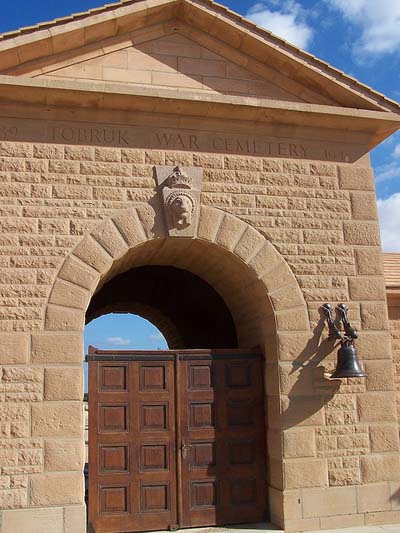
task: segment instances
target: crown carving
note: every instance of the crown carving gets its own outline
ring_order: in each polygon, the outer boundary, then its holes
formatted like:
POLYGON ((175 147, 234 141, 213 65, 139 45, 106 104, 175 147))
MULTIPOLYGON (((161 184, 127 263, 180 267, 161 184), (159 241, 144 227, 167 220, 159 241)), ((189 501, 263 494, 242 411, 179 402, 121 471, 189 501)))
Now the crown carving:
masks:
POLYGON ((184 173, 178 165, 173 170, 173 172, 168 176, 167 181, 168 187, 171 188, 189 189, 193 188, 193 178, 184 173))

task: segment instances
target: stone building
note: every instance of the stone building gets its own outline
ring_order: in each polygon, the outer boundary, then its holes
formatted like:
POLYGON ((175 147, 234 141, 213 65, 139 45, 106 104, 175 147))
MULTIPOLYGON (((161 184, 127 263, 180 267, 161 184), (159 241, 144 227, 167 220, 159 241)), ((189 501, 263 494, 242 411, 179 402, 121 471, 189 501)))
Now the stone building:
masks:
POLYGON ((109 311, 129 310, 149 319, 164 332, 171 349, 260 347, 264 355, 267 495, 265 504, 272 522, 290 531, 400 522, 400 465, 397 399, 399 342, 399 287, 388 286, 390 311, 388 316, 370 150, 400 127, 400 105, 210 0, 125 0, 96 10, 0 35, 0 255, 1 469, 0 499, 2 532, 83 533, 86 529, 83 475, 84 454, 82 389, 82 334, 87 308, 90 318, 109 311), (320 308, 325 303, 345 303, 359 335, 356 346, 368 378, 336 381, 327 379, 336 362, 337 345, 327 339, 327 329, 320 308), (123 295, 127 286, 141 287, 141 302, 123 295), (158 271, 158 289, 146 292, 158 271), (200 320, 197 329, 188 317, 200 320), (168 290, 161 283, 168 277, 168 290))
MULTIPOLYGON (((387 296, 388 308, 389 326, 392 342, 392 351, 395 368, 394 372, 395 380, 395 388, 399 395, 400 387, 400 305, 400 253, 385 253, 383 262, 387 296)), ((400 398, 398 395, 397 400, 398 419, 400 419, 400 398)))

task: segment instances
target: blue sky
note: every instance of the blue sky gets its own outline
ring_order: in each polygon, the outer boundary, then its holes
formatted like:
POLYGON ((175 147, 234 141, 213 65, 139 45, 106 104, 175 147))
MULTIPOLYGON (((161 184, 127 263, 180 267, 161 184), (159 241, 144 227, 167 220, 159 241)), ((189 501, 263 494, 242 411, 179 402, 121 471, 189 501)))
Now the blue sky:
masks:
MULTIPOLYGON (((315 55, 395 100, 400 101, 400 0, 265 0, 260 2, 231 0, 224 0, 225 5, 237 12, 246 16, 267 29, 315 55)), ((400 132, 372 151, 372 161, 375 172, 383 247, 385 251, 400 251, 399 231, 400 227, 400 132)), ((105 0, 14 0, 2 4, 0 19, 0 33, 103 5, 105 0)))
MULTIPOLYGON (((289 41, 313 54, 395 100, 400 101, 400 0, 264 0, 264 2, 224 0, 225 5, 289 41)), ((400 251, 400 132, 376 148, 371 155, 375 173, 383 246, 385 251, 400 251)), ((2 4, 0 18, 0 33, 103 5, 105 0, 14 0, 2 4)), ((149 348, 166 347, 161 338, 156 339, 157 329, 137 317, 124 318, 109 316, 96 321, 87 328, 87 341, 103 347, 122 347, 149 348), (112 346, 109 339, 113 337, 114 341, 112 346)))
MULTIPOLYGON (((165 349, 169 349, 163 336, 157 328, 150 322, 136 315, 124 314, 108 314, 94 320, 85 327, 85 354, 89 345, 102 349, 115 349, 119 350, 134 349, 152 350, 165 349)), ((86 363, 85 366, 85 390, 87 390, 87 380, 86 363)))

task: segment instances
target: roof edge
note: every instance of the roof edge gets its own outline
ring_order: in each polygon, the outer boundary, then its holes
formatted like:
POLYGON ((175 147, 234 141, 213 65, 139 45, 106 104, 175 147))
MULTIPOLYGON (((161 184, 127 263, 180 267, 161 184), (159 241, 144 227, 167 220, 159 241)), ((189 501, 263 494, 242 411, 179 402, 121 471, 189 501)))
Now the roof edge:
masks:
POLYGON ((55 80, 47 78, 28 78, 0 75, 0 97, 4 103, 11 102, 51 106, 96 108, 158 112, 169 114, 176 114, 178 108, 180 115, 207 116, 232 120, 241 120, 304 126, 309 127, 321 127, 325 129, 348 130, 365 133, 371 138, 371 148, 375 138, 376 144, 400 128, 400 116, 395 113, 355 109, 344 107, 288 102, 258 98, 215 94, 205 94, 168 88, 163 89, 101 82, 96 83, 83 81, 55 80))
MULTIPOLYGON (((240 46, 246 48, 252 39, 252 46, 268 46, 272 54, 280 55, 283 65, 289 55, 292 61, 307 63, 307 68, 313 72, 313 77, 324 76, 328 82, 337 86, 342 90, 352 91, 359 100, 378 109, 400 113, 400 104, 351 77, 327 63, 287 42, 225 7, 210 0, 121 0, 102 7, 43 23, 0 35, 0 62, 3 62, 3 70, 36 59, 96 42, 101 38, 132 31, 130 24, 144 24, 144 18, 151 17, 152 24, 176 17, 193 22, 196 18, 191 11, 202 12, 214 17, 215 21, 238 27, 246 34, 246 39, 242 38, 240 46), (74 38, 65 39, 65 32, 74 32, 74 38)), ((222 33, 217 29, 214 33, 221 38, 229 38, 222 33)), ((209 34, 214 35, 208 27, 209 34)), ((292 72, 294 80, 296 72, 292 72)))
POLYGON ((397 295, 400 299, 400 252, 388 252, 383 254, 383 262, 384 272, 385 284, 388 294, 390 293, 393 297, 397 295))

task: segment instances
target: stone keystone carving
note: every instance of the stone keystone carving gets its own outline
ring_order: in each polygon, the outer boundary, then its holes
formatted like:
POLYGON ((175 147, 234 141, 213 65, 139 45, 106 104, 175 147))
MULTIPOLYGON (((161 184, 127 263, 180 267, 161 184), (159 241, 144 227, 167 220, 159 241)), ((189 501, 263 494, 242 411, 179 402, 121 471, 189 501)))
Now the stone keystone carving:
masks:
POLYGON ((155 168, 158 187, 162 193, 166 225, 170 236, 177 236, 192 237, 195 235, 197 226, 203 169, 196 167, 183 167, 179 166, 156 166, 155 168))

